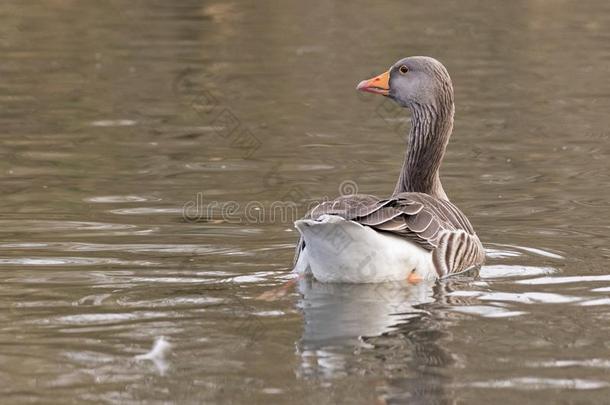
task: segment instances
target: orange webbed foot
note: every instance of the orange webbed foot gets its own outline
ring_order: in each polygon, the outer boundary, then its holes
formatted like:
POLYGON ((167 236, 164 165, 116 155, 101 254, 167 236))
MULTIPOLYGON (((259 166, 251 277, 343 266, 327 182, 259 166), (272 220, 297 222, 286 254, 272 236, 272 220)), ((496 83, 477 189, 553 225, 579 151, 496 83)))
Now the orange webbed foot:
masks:
POLYGON ((280 299, 286 296, 289 292, 292 286, 296 284, 300 277, 297 277, 286 282, 278 287, 272 289, 261 294, 256 297, 257 300, 270 301, 275 301, 280 299))
POLYGON ((413 284, 417 284, 423 280, 424 279, 420 276, 419 276, 414 270, 410 272, 407 278, 408 283, 413 284))

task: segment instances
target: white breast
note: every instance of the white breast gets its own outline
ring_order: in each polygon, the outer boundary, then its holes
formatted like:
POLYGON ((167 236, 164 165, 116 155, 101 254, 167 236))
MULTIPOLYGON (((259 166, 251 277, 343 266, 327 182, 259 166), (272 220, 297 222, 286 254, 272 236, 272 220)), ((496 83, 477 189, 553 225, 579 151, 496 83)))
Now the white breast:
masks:
POLYGON ((405 280, 413 270, 423 278, 429 279, 436 276, 430 252, 415 244, 391 234, 378 232, 371 228, 334 215, 323 215, 317 220, 307 219, 296 221, 295 225, 305 240, 305 247, 299 257, 295 270, 300 273, 311 272, 316 279, 322 282, 339 282, 366 283, 405 280))

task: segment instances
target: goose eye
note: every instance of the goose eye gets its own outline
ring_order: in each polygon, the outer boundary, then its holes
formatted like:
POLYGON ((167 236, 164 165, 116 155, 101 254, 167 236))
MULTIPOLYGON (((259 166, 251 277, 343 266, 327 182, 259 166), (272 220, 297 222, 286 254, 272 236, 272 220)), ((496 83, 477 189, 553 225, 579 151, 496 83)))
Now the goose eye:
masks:
POLYGON ((399 72, 404 75, 405 74, 409 71, 408 67, 405 65, 401 65, 399 68, 399 72))

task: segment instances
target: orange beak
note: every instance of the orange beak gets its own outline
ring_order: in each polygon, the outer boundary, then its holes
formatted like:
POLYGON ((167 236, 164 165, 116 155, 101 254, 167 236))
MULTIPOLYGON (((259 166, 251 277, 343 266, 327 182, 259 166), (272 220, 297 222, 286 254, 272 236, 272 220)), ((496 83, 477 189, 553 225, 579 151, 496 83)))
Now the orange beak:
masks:
POLYGON ((376 94, 380 94, 385 96, 389 96, 389 83, 390 75, 389 70, 373 78, 366 80, 361 81, 358 85, 356 89, 360 91, 373 93, 376 94))

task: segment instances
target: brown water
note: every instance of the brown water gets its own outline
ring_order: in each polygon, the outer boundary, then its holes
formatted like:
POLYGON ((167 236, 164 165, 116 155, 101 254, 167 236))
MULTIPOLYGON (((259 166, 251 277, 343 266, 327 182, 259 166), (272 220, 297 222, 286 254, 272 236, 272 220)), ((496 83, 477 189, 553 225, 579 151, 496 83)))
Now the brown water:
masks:
POLYGON ((610 4, 606 1, 515 1, 339 2, 257 1, 209 2, 52 0, 40 2, 0 2, 0 393, 3 403, 43 402, 70 403, 383 403, 607 403, 610 392, 610 202, 610 4), (398 285, 323 285, 308 280, 275 302, 255 298, 288 280, 296 235, 291 222, 313 200, 337 196, 341 184, 380 196, 392 191, 399 167, 409 115, 376 96, 355 94, 354 85, 406 55, 432 55, 445 63, 455 82, 457 112, 455 130, 442 171, 446 193, 471 219, 488 251, 487 263, 480 275, 409 287, 398 285), (271 214, 273 201, 293 201, 298 205, 284 216, 271 214), (157 341, 170 346, 143 359, 157 341))

